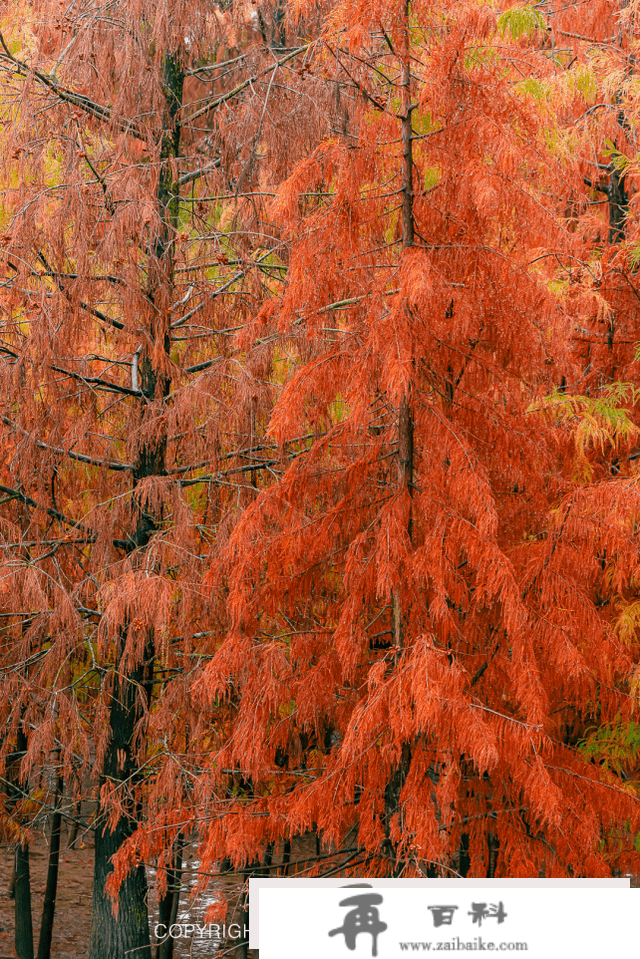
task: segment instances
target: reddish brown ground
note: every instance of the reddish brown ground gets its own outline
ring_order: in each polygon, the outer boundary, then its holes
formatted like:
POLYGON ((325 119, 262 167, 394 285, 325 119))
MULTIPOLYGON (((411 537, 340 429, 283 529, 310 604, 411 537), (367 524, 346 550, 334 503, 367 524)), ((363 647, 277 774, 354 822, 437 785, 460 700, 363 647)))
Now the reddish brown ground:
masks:
MULTIPOLYGON (((73 849, 63 848, 60 867, 52 953, 52 959, 86 959, 90 937, 91 907, 93 880, 93 843, 88 841, 83 848, 73 849)), ((14 942, 14 903, 8 896, 13 864, 13 847, 0 844, 0 959, 15 959, 14 942)), ((39 840, 30 848, 31 881, 33 908, 35 952, 39 931, 41 910, 45 887, 48 851, 44 840, 39 840)), ((194 884, 195 849, 185 851, 185 886, 181 899, 178 922, 203 923, 204 908, 217 897, 214 889, 206 897, 195 902, 189 903, 189 890, 194 884)), ((211 939, 194 939, 189 941, 176 939, 173 959, 202 959, 216 955, 218 945, 211 939)), ((151 892, 152 925, 156 917, 152 915, 157 905, 151 892)), ((234 890, 232 886, 228 891, 231 906, 234 890)), ((228 942, 223 945, 223 952, 234 944, 228 942)), ((63 836, 63 847, 67 842, 63 836)))
MULTIPOLYGON (((84 849, 63 850, 59 876, 58 897, 52 954, 55 959, 68 959, 86 956, 89 937, 92 889, 93 848, 88 843, 84 849)), ((0 959, 14 959, 14 903, 8 896, 13 864, 13 847, 2 845, 0 849, 0 959)), ((45 884, 48 852, 45 843, 41 841, 30 848, 31 877, 36 949, 45 884)))

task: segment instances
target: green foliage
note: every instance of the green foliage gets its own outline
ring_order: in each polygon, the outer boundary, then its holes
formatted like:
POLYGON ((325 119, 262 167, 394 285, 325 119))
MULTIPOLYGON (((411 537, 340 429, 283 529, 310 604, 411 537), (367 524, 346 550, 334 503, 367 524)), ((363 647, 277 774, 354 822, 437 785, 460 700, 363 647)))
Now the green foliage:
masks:
POLYGON ((535 77, 528 77, 515 86, 517 90, 529 95, 539 103, 544 102, 550 98, 551 88, 548 83, 535 77))
POLYGON ((632 721, 627 723, 616 721, 586 730, 585 736, 578 744, 578 748, 585 757, 600 764, 604 768, 618 774, 637 765, 640 754, 640 724, 632 721))
POLYGON ((630 417, 627 407, 635 405, 638 400, 639 390, 630 383, 614 383, 603 389, 599 397, 572 395, 556 390, 542 401, 531 408, 531 412, 542 412, 554 418, 557 423, 575 429, 575 440, 579 458, 584 459, 589 449, 598 447, 602 453, 608 446, 616 450, 621 442, 626 442, 638 434, 639 430, 630 417))
MULTIPOLYGON (((640 262, 640 246, 630 247, 628 251, 629 263, 632 270, 636 270, 640 262)), ((637 343, 634 354, 634 361, 637 362, 640 358, 640 343, 637 343)))
POLYGON ((587 66, 583 64, 579 64, 569 72, 569 78, 573 81, 575 88, 584 98, 587 102, 591 103, 595 102, 597 87, 596 81, 592 70, 587 66))
POLYGON ((432 110, 416 110, 412 117, 412 126, 414 134, 421 136, 426 135, 442 128, 442 122, 436 118, 435 119, 432 110))
POLYGON ((487 66, 492 66, 498 62, 498 52, 495 47, 483 44, 471 47, 465 57, 464 63, 465 69, 469 71, 487 66))
POLYGON ((424 190, 427 191, 433 189, 439 182, 441 178, 441 172, 438 166, 434 166, 426 169, 424 175, 424 190))
POLYGON ((640 624, 640 601, 636 602, 626 603, 620 604, 620 613, 617 621, 615 627, 616 632, 621 641, 630 646, 634 644, 636 641, 640 624))
POLYGON ((519 40, 523 37, 531 37, 537 30, 546 30, 546 22, 542 14, 536 8, 529 6, 514 7, 504 12, 498 19, 498 28, 503 37, 507 34, 513 39, 519 40))
POLYGON ((605 147, 602 152, 605 156, 609 158, 611 163, 616 170, 623 172, 629 164, 629 159, 617 149, 614 143, 609 139, 605 139, 605 147))
POLYGON ((349 416, 349 410, 345 403, 344 399, 339 393, 335 400, 329 405, 329 409, 332 423, 336 424, 341 422, 349 416))

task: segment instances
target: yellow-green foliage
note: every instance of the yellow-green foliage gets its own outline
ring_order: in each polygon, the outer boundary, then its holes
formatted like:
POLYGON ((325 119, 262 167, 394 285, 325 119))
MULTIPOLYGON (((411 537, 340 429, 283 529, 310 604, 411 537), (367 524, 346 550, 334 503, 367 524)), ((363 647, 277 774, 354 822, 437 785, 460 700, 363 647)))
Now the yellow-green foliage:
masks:
POLYGON ((507 34, 514 39, 531 36, 538 30, 546 30, 546 22, 544 17, 535 7, 529 6, 514 7, 504 12, 498 19, 498 28, 503 36, 507 34))

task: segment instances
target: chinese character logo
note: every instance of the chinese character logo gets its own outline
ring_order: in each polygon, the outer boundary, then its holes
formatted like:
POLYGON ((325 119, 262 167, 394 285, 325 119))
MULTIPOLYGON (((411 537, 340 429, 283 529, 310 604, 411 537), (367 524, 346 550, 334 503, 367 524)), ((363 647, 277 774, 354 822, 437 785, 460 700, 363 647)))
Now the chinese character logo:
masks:
POLYGON ((338 934, 343 934, 347 948, 352 951, 356 949, 356 938, 361 933, 370 933, 372 937, 372 956, 377 957, 377 943, 378 935, 387 929, 387 924, 380 920, 378 907, 383 901, 383 897, 376 893, 368 893, 350 897, 340 902, 340 907, 353 907, 344 917, 343 926, 330 931, 328 935, 331 937, 338 934))
POLYGON ((441 906, 428 906, 428 908, 432 913, 434 926, 439 927, 443 925, 451 925, 453 920, 454 913, 458 908, 458 906, 445 905, 441 906))
POLYGON ((472 916, 472 923, 477 923, 479 927, 482 926, 483 919, 496 918, 498 923, 502 923, 507 915, 501 900, 497 905, 493 904, 489 905, 486 903, 471 903, 471 911, 467 914, 472 916))

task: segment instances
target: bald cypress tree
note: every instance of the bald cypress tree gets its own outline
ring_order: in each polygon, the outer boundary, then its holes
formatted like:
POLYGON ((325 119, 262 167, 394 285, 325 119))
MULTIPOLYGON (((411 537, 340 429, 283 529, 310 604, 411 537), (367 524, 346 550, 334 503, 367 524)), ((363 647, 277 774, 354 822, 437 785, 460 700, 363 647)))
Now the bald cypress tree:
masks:
POLYGON ((273 445, 262 437, 273 390, 269 382, 272 348, 246 363, 230 339, 287 275, 286 251, 265 214, 264 203, 277 180, 327 126, 322 106, 326 85, 304 76, 308 42, 278 26, 278 47, 265 43, 249 7, 125 0, 109 5, 44 3, 32 9, 16 3, 4 10, 0 40, 3 128, 2 360, 0 364, 3 619, 2 760, 6 764, 20 735, 27 737, 19 773, 22 804, 7 799, 5 825, 26 837, 33 819, 27 803, 56 749, 68 788, 79 795, 89 766, 97 800, 91 959, 150 956, 145 863, 156 859, 162 898, 180 846, 197 818, 192 779, 209 744, 210 715, 193 705, 189 685, 215 644, 219 622, 203 595, 202 580, 212 541, 226 537, 241 509, 273 474, 273 445), (312 93, 313 109, 301 103, 304 85, 312 93), (149 815, 155 828, 141 839, 149 815))

